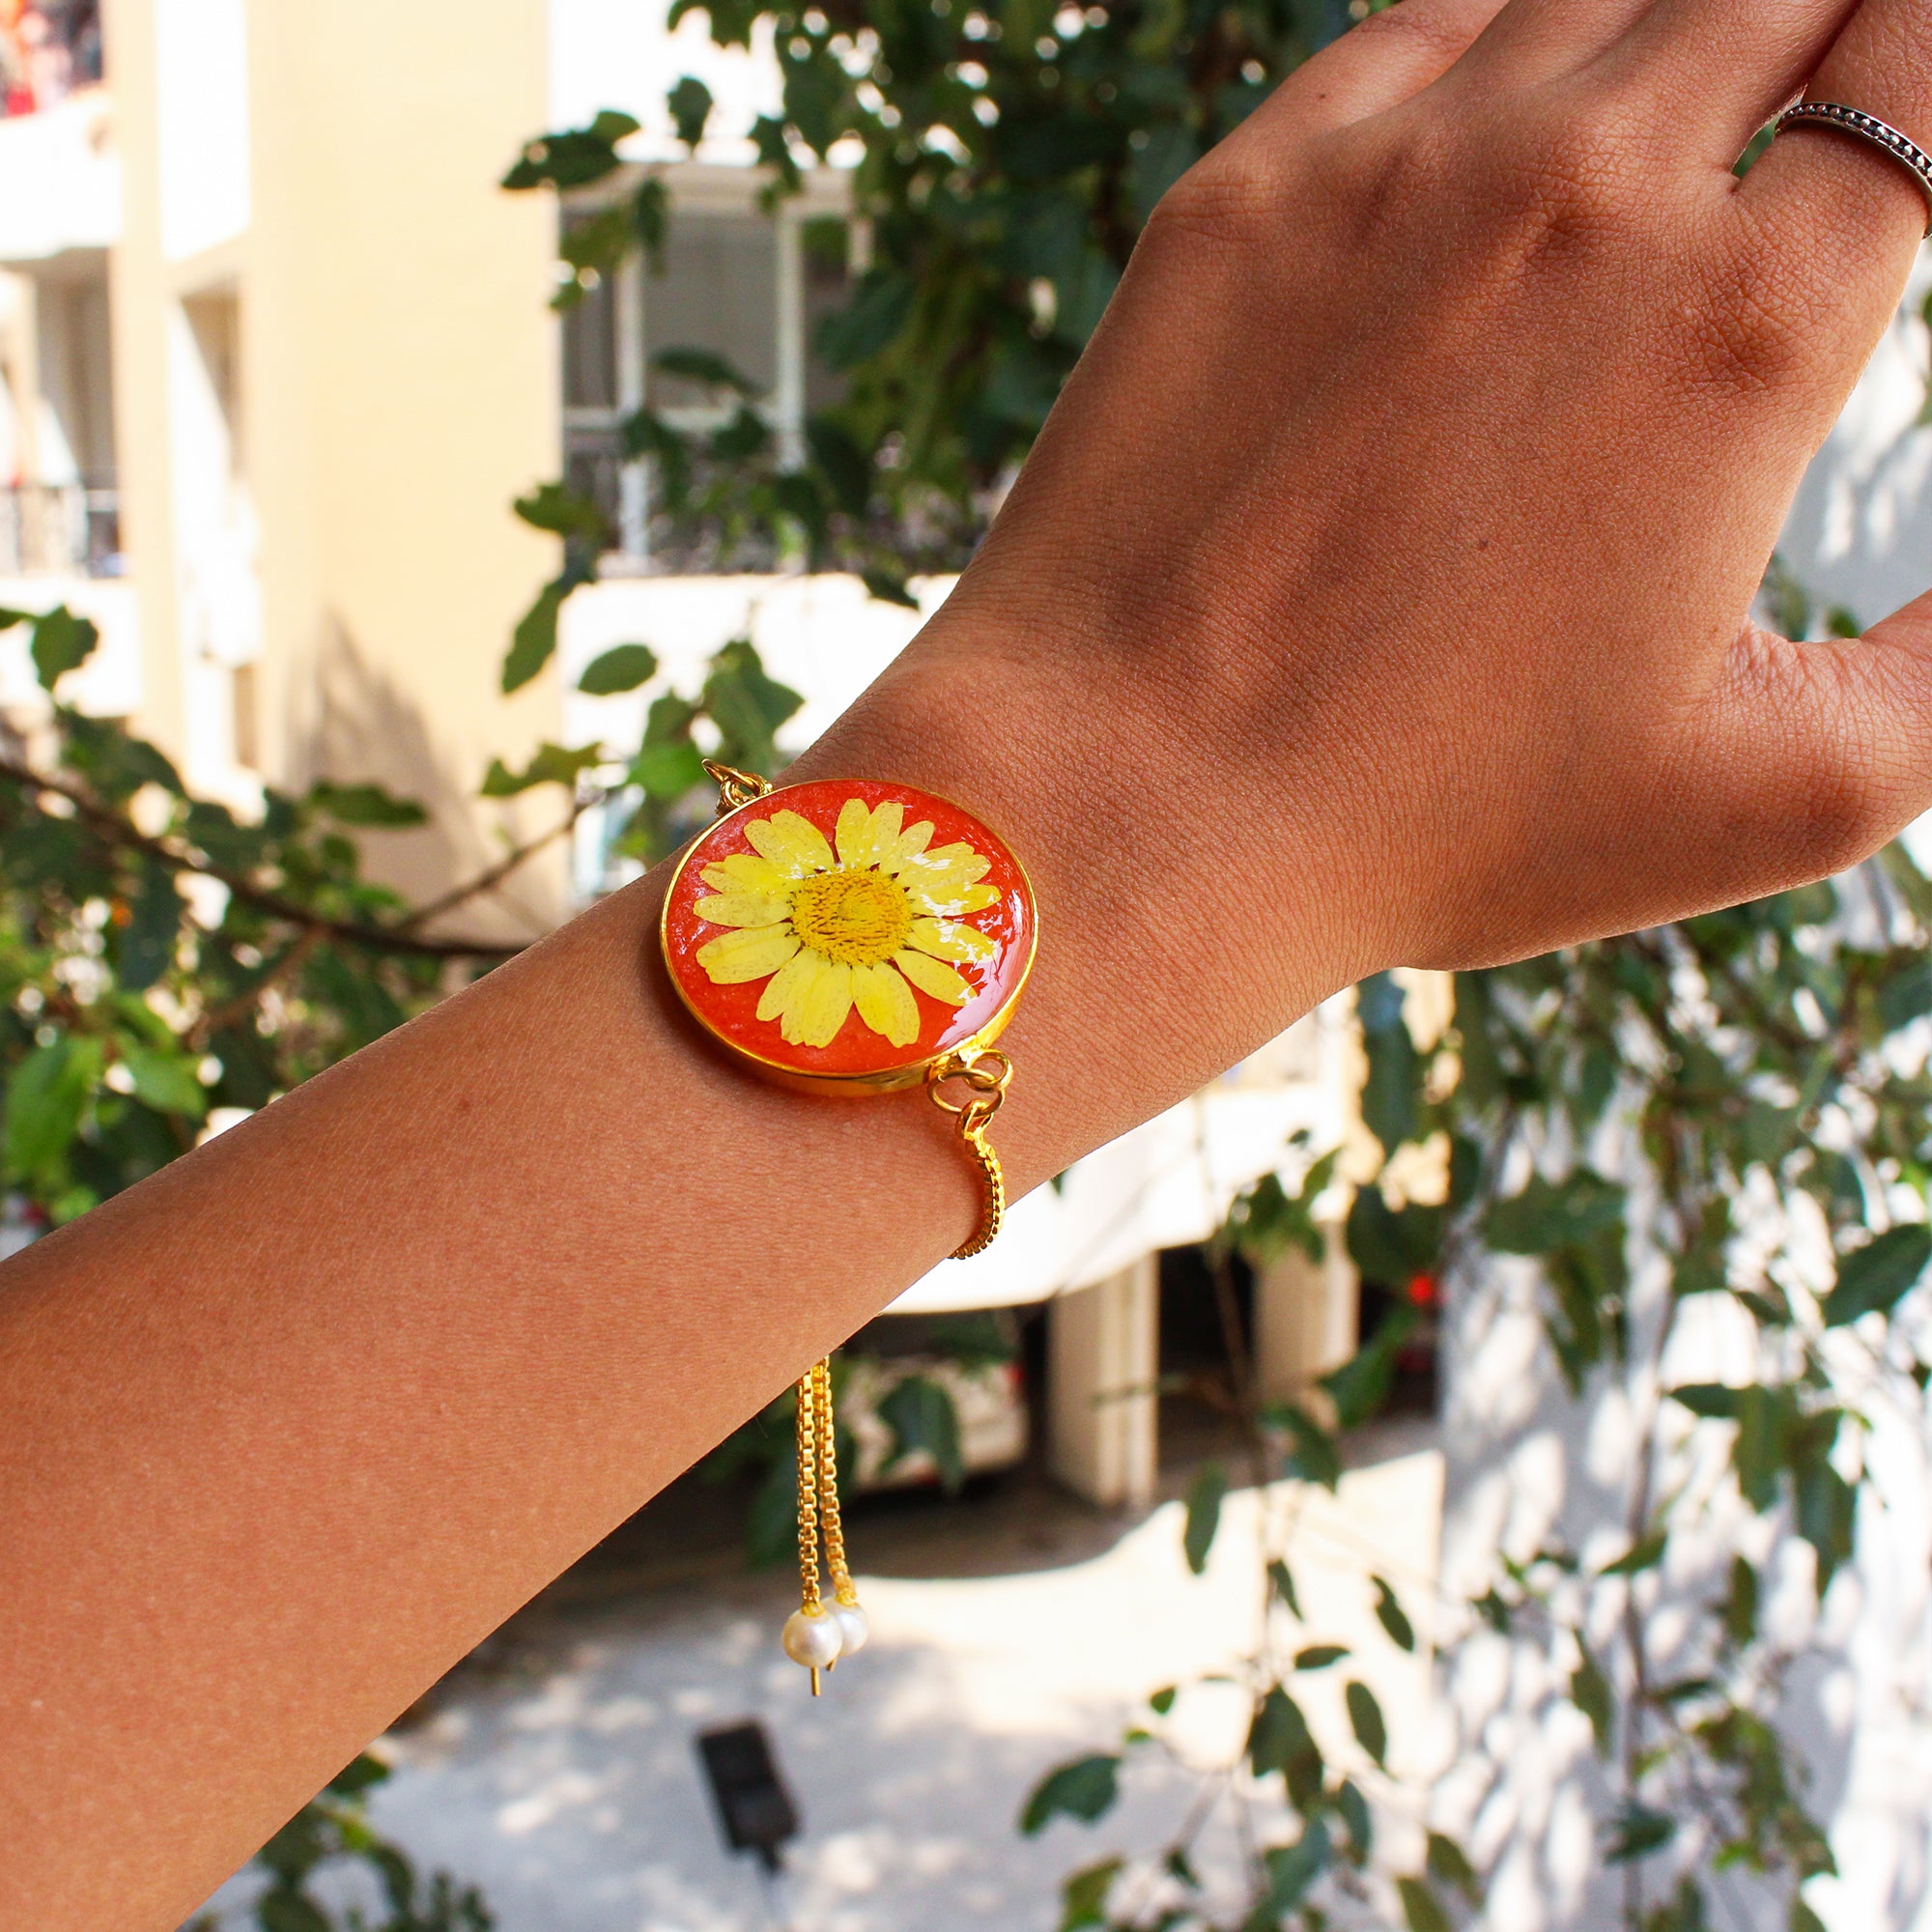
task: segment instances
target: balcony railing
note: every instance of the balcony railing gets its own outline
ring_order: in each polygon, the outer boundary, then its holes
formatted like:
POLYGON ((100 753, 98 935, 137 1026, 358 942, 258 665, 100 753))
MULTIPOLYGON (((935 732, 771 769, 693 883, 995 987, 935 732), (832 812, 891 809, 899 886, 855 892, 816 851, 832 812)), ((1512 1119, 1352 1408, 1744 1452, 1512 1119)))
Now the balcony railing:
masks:
POLYGON ((123 571, 117 492, 79 485, 25 484, 0 488, 0 576, 77 575, 98 578, 118 577, 123 571))
POLYGON ((9 18, 0 22, 0 115, 14 117, 50 108, 79 90, 102 79, 100 7, 98 0, 28 0, 26 5, 4 10, 9 18))

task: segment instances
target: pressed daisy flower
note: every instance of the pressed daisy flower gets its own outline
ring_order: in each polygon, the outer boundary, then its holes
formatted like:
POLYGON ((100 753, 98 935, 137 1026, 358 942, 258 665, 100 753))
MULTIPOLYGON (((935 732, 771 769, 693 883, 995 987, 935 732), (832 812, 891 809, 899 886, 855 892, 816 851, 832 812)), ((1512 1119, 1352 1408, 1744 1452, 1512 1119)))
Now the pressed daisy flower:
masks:
POLYGON ((715 891, 693 907, 698 918, 728 929, 697 950, 696 959, 715 984, 769 980, 755 1009, 759 1021, 777 1020, 786 1043, 827 1047, 855 1009, 864 1025, 898 1048, 916 1040, 922 1021, 912 987, 957 1008, 974 992, 957 968, 992 958, 997 942, 963 919, 999 902, 996 889, 981 883, 992 862, 963 841, 930 850, 931 821, 903 825, 903 805, 889 800, 872 810, 853 796, 839 810, 833 841, 800 813, 784 809, 744 827, 752 850, 704 867, 701 877, 715 891))

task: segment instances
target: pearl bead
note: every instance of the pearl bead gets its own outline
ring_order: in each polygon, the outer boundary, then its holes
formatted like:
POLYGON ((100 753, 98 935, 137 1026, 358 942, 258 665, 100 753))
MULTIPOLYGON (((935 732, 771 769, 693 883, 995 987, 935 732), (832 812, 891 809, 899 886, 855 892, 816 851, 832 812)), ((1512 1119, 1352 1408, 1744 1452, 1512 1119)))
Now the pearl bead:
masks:
POLYGON ((822 1607, 815 1611, 798 1610, 787 1619, 781 1634, 781 1645, 786 1655, 795 1662, 810 1669, 829 1668, 841 1655, 842 1632, 837 1617, 822 1607))
POLYGON ((842 1639, 840 1657, 850 1656, 865 1648, 869 1636, 869 1625, 866 1612, 857 1603, 847 1604, 840 1603, 833 1605, 833 1613, 838 1624, 842 1639))

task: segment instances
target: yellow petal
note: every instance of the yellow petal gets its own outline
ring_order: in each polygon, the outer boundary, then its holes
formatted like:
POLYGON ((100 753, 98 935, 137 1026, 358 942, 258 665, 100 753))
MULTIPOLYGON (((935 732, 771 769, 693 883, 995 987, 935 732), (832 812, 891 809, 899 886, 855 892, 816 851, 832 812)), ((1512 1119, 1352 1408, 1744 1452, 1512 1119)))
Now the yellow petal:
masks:
POLYGON ((698 918, 714 923, 735 927, 761 926, 784 923, 790 916, 789 897, 734 892, 696 900, 694 910, 698 918))
POLYGON ((894 963, 915 986, 935 998, 955 1006, 963 1005, 971 996, 971 988, 952 967, 923 953, 910 950, 903 950, 895 955, 894 963))
POLYGON ((852 968, 845 963, 824 960, 815 976, 808 982, 788 1018, 793 1042, 820 1048, 830 1044, 843 1024, 852 1008, 852 968))
POLYGON ((818 871, 832 870, 835 863, 830 843, 816 827, 794 811, 781 809, 768 820, 751 820, 746 827, 747 838, 761 856, 784 869, 790 878, 797 879, 818 871))
MULTIPOLYGON (((755 1016, 761 1021, 783 1019, 795 1009, 805 991, 827 963, 822 955, 802 948, 774 974, 760 998, 755 1016)), ((786 1029, 784 1037, 790 1038, 792 1034, 786 1029)))
POLYGON ((914 923, 909 937, 910 946, 923 953, 958 962, 980 962, 990 958, 997 950, 996 942, 985 933, 969 925, 930 919, 922 919, 914 923))
POLYGON ((980 882, 990 868, 990 861, 965 843, 955 843, 910 858, 900 869, 900 880, 910 888, 916 887, 934 892, 948 892, 980 882))
POLYGON ((871 834, 871 863, 882 870, 889 869, 902 832, 903 806, 895 801, 886 801, 878 806, 872 813, 871 834))
POLYGON ((840 866, 847 870, 860 870, 871 863, 873 855, 873 814, 860 799, 850 798, 840 808, 836 827, 836 841, 840 866))
POLYGON ((713 982, 724 985, 758 980, 776 971, 798 950, 799 942, 789 925, 772 925, 728 931, 698 949, 696 957, 713 982))
POLYGON ((722 893, 751 893, 783 897, 798 875, 752 853, 739 853, 704 867, 701 875, 706 883, 722 893))
POLYGON ((928 886, 922 884, 907 886, 907 895, 916 914, 931 917, 957 917, 984 909, 998 903, 1000 895, 997 889, 983 884, 962 885, 950 891, 936 892, 928 886))
POLYGON ((931 821, 920 821, 902 832, 895 841, 891 854, 881 859, 881 868, 896 874, 910 862, 923 853, 933 834, 934 828, 931 821))
POLYGON ((853 968, 851 992, 861 1019, 873 1032, 886 1037, 894 1046, 906 1046, 918 1037, 921 1022, 918 1006, 906 981, 891 965, 881 962, 853 968))

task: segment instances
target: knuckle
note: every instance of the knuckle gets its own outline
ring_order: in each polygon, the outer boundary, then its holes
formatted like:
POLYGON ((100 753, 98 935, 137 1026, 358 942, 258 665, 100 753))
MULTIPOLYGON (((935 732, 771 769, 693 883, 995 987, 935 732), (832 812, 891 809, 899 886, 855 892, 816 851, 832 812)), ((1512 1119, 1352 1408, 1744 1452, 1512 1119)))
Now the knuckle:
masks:
POLYGON ((1200 242, 1215 245, 1272 238, 1281 206, 1281 169, 1264 149, 1252 142, 1226 143, 1191 167, 1157 203, 1145 227, 1139 245, 1151 253, 1200 242))
POLYGON ((1756 396, 1784 393, 1805 378, 1816 358, 1815 337, 1801 285, 1782 272, 1782 266, 1759 251, 1749 250, 1719 275, 1708 279, 1687 309, 1688 357, 1692 386, 1720 394, 1756 396))
POLYGON ((1648 157, 1633 116, 1615 99, 1607 97, 1529 120, 1514 140, 1498 145, 1494 171, 1496 211, 1513 244, 1526 264, 1624 244, 1639 234, 1648 236, 1658 200, 1646 176, 1648 157))

